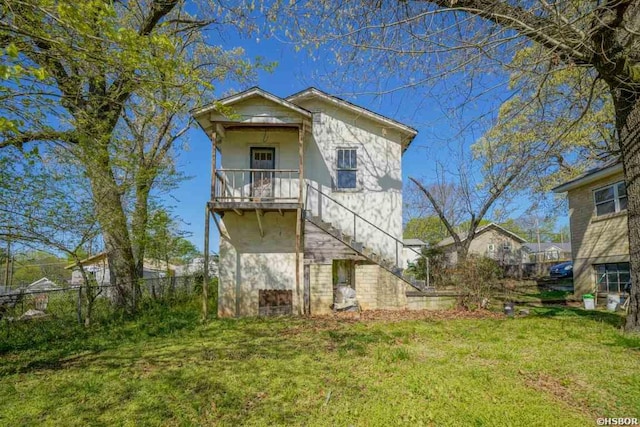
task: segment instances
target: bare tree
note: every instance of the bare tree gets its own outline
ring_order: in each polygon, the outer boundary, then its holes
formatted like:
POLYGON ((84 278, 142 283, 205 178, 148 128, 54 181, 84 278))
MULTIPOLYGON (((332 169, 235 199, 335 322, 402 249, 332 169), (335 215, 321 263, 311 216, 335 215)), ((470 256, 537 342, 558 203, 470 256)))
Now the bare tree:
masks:
POLYGON ((491 213, 495 220, 498 214, 495 210, 496 204, 500 201, 507 203, 512 198, 509 192, 528 172, 535 160, 527 153, 500 153, 489 150, 484 153, 480 163, 477 158, 464 156, 452 167, 446 169, 441 165, 436 168, 441 171, 436 182, 426 185, 414 177, 409 178, 426 198, 430 207, 444 225, 448 234, 453 240, 457 255, 457 260, 462 262, 466 260, 470 246, 481 223, 491 213), (473 169, 477 164, 482 167, 473 169))

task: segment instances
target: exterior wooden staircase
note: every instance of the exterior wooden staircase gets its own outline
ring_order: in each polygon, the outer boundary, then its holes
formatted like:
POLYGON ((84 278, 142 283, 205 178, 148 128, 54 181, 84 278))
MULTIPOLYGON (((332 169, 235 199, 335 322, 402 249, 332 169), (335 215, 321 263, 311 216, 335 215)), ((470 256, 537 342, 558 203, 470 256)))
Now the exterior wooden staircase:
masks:
MULTIPOLYGON (((403 274, 404 270, 400 266, 402 261, 400 255, 403 243, 390 234, 383 230, 334 199, 325 194, 319 190, 307 185, 307 197, 310 191, 318 193, 321 197, 340 207, 343 214, 347 213, 354 218, 353 223, 353 235, 356 231, 356 223, 359 221, 366 223, 369 227, 374 227, 384 238, 392 240, 396 246, 396 260, 391 260, 386 258, 371 248, 366 246, 364 242, 357 240, 356 236, 349 234, 340 229, 329 222, 324 221, 320 215, 316 215, 309 209, 304 209, 304 219, 351 249, 359 255, 376 264, 408 284, 419 292, 434 292, 435 288, 426 286, 425 280, 417 280, 403 274)), ((305 207, 309 206, 305 200, 305 207)))

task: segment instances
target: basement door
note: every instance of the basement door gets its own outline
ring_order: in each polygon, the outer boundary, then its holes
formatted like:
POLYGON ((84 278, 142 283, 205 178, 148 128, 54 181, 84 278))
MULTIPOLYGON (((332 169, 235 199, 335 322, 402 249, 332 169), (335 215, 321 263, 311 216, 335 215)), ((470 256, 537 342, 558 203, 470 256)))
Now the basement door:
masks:
POLYGON ((251 159, 250 163, 251 173, 251 196, 258 199, 265 198, 273 198, 275 159, 275 148, 258 148, 252 147, 250 150, 251 159))

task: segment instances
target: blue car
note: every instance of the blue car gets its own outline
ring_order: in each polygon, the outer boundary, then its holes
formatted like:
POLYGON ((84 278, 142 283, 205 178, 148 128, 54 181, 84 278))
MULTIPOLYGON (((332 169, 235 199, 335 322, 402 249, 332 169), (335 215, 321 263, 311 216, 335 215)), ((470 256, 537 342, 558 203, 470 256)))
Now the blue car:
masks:
POLYGON ((572 268, 573 268, 572 261, 565 262, 555 265, 550 268, 550 276, 556 278, 565 278, 572 277, 573 273, 572 268))

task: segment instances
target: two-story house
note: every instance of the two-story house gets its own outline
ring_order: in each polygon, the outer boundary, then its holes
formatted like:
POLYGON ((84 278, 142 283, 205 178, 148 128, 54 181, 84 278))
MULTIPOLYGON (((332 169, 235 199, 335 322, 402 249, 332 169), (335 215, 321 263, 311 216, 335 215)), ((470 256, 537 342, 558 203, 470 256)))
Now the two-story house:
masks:
POLYGON ((212 175, 210 200, 207 204, 207 225, 211 217, 220 233, 218 314, 222 317, 293 313, 321 314, 331 311, 338 286, 349 286, 356 291, 358 303, 362 309, 407 307, 406 290, 414 289, 402 277, 402 190, 401 157, 418 132, 408 126, 313 88, 282 98, 258 88, 252 88, 193 111, 193 115, 212 142, 212 175))
POLYGON ((573 261, 574 291, 577 296, 595 291, 603 293, 622 293, 630 280, 629 247, 627 216, 627 199, 622 162, 615 160, 587 172, 572 180, 553 189, 557 193, 568 193, 572 255, 573 261))

